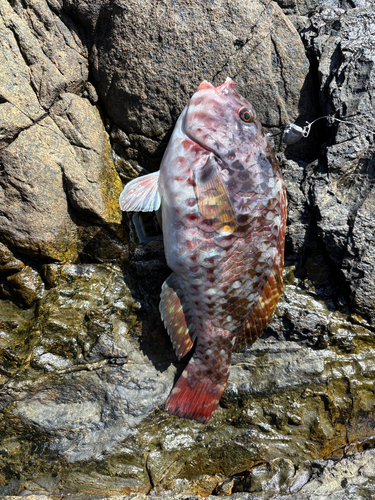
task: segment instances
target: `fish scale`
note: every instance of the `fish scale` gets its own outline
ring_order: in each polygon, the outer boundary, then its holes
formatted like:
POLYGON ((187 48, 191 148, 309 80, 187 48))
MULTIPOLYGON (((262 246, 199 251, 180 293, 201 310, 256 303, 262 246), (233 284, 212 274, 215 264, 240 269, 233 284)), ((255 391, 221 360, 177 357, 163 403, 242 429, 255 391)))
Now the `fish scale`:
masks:
POLYGON ((282 277, 286 215, 286 200, 284 184, 276 159, 250 104, 240 96, 232 79, 217 88, 206 82, 202 83, 179 118, 163 158, 159 176, 154 174, 129 182, 119 199, 122 210, 138 210, 141 205, 158 210, 162 225, 166 260, 173 273, 162 286, 160 312, 179 358, 184 357, 196 342, 194 353, 167 400, 165 411, 178 416, 208 422, 217 406, 230 373, 231 354, 234 348, 256 340, 268 323, 282 290, 282 277))

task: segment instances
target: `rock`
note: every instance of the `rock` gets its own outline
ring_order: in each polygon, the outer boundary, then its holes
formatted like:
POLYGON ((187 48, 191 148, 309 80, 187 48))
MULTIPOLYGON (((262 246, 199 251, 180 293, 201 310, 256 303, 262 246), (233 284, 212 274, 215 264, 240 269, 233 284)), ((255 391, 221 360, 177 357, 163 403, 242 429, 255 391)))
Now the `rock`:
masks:
POLYGON ((28 2, 25 7, 15 2, 13 9, 7 1, 0 4, 0 28, 4 42, 1 46, 0 127, 6 132, 0 136, 0 161, 2 165, 0 183, 0 235, 6 243, 28 257, 53 259, 73 262, 100 229, 92 226, 121 223, 121 215, 117 201, 122 187, 112 162, 109 142, 98 112, 88 101, 73 93, 82 89, 88 76, 87 54, 80 32, 66 15, 57 13, 42 1, 28 2), (76 217, 84 217, 85 223, 80 222, 76 217), (1 124, 2 119, 11 126, 1 124))
MULTIPOLYGON (((293 114, 293 109, 298 103, 298 96, 307 68, 306 64, 300 65, 299 53, 304 52, 300 42, 291 28, 280 15, 278 9, 273 7, 268 11, 261 2, 250 5, 243 3, 229 13, 223 3, 207 10, 198 1, 187 10, 178 5, 172 7, 176 18, 160 4, 153 12, 151 4, 143 4, 141 16, 137 2, 133 2, 125 9, 118 3, 116 18, 111 18, 106 37, 99 48, 94 66, 97 73, 100 67, 100 91, 114 120, 127 131, 153 137, 163 136, 173 123, 172 109, 179 114, 186 102, 186 94, 195 90, 202 79, 208 79, 216 84, 240 69, 237 79, 239 85, 252 100, 263 120, 268 118, 269 124, 279 124, 280 115, 270 116, 270 110, 285 101, 292 107, 289 111, 280 111, 281 115, 293 114), (277 52, 287 45, 289 51, 296 51, 293 55, 279 54, 280 60, 289 59, 291 65, 283 68, 289 87, 287 91, 279 89, 275 81, 281 73, 281 63, 277 64, 277 52), (109 64, 108 53, 119 60, 119 69, 129 76, 123 79, 121 73, 113 74, 113 58, 109 64), (137 50, 137 68, 132 63, 132 53, 125 59, 124 50, 133 50, 137 50), (204 62, 204 68, 198 69, 195 55, 198 48, 199 60, 204 62), (275 105, 264 107, 264 92, 275 105), (280 36, 286 40, 288 36, 294 40, 288 43, 279 44, 280 36), (270 64, 267 58, 272 52, 275 56, 275 65, 270 64), (137 28, 130 34, 126 27, 130 22, 137 28), (243 63, 252 68, 251 74, 241 69, 243 63), (122 109, 127 110, 125 115, 119 115, 119 101, 123 104, 122 109), (275 25, 275 34, 269 37, 269 25, 275 25), (262 73, 262 100, 259 91, 259 77, 262 73), (163 28, 163 36, 157 37, 157 25, 163 28), (227 25, 224 30, 219 27, 225 18, 227 25), (140 106, 135 104, 142 97, 146 99, 140 106), (177 73, 179 84, 170 76, 177 73), (186 35, 195 32, 194 41, 186 35), (144 36, 146 32, 149 36, 146 45, 144 36), (264 87, 264 74, 269 74, 264 87), (147 20, 151 14, 152 26, 147 20), (200 30, 196 29, 198 19, 200 30), (214 49, 220 46, 220 52, 214 49), (161 51, 164 57, 158 57, 161 51), (173 72, 168 69, 173 65, 173 72)), ((104 11, 99 18, 98 23, 108 17, 104 11)))
POLYGON ((275 3, 239 1, 232 5, 217 1, 208 7, 204 1, 195 0, 188 5, 182 2, 155 5, 150 1, 140 3, 136 0, 126 3, 117 1, 114 8, 105 2, 81 1, 68 1, 64 3, 69 11, 86 29, 86 36, 92 49, 93 73, 97 88, 111 120, 129 135, 133 159, 126 151, 124 160, 133 160, 151 170, 157 169, 168 138, 178 116, 201 81, 205 79, 217 85, 223 83, 227 77, 234 77, 242 94, 252 102, 265 126, 280 125, 294 120, 300 107, 303 116, 309 111, 306 106, 310 89, 304 83, 309 68, 301 41, 295 30, 275 3))
MULTIPOLYGON (((178 500, 199 500, 203 498, 210 500, 216 500, 218 494, 222 500, 323 500, 329 498, 335 500, 347 500, 354 493, 359 500, 366 500, 372 496, 373 492, 375 455, 374 450, 369 450, 338 461, 315 461, 311 463, 306 463, 299 469, 295 470, 291 464, 285 461, 276 460, 254 469, 247 475, 248 484, 252 493, 244 491, 231 494, 219 493, 215 495, 202 496, 181 494, 172 496, 178 500), (276 485, 281 482, 284 487, 279 493, 274 493, 276 485), (256 488, 258 483, 261 488, 256 488), (262 484, 256 482, 262 480, 262 484)), ((22 484, 22 490, 32 500, 50 500, 47 489, 48 485, 42 482, 27 481, 22 484)), ((141 494, 121 495, 124 500, 159 500, 166 497, 141 494)), ((116 500, 119 496, 99 495, 94 496, 99 500, 106 498, 116 500)), ((3 496, 4 500, 15 500, 19 496, 3 496)), ((79 500, 80 495, 70 494, 72 500, 79 500)))
POLYGON ((16 258, 14 256, 12 253, 4 244, 0 243, 0 277, 6 276, 13 273, 21 270, 24 266, 23 262, 16 258))
POLYGON ((291 496, 291 500, 324 500, 328 498, 335 500, 345 500, 354 494, 357 498, 362 499, 370 498, 373 494, 375 477, 374 470, 374 463, 375 455, 374 450, 369 450, 354 456, 349 457, 338 462, 331 461, 327 462, 317 461, 312 463, 310 469, 313 473, 310 481, 295 495, 291 496))
POLYGON ((158 311, 160 289, 169 272, 154 214, 121 216, 116 203, 121 186, 114 167, 125 181, 157 168, 175 119, 202 78, 218 83, 233 75, 242 91, 255 105, 263 122, 276 133, 288 121, 303 122, 331 112, 341 120, 354 113, 350 120, 374 130, 372 21, 363 0, 351 2, 292 1, 267 2, 169 2, 163 3, 90 0, 0 1, 1 68, 0 97, 0 291, 0 323, 0 495, 68 495, 74 500, 134 494, 133 498, 218 496, 245 500, 292 499, 370 497, 373 488, 375 407, 373 395, 374 370, 372 209, 373 201, 373 135, 345 122, 313 124, 310 137, 277 152, 288 190, 289 206, 284 294, 266 334, 250 349, 234 354, 230 379, 214 417, 207 425, 170 416, 163 411, 165 399, 188 360, 177 361, 158 311), (300 30, 312 64, 310 70, 300 37, 290 21, 300 30))
POLYGON ((39 103, 32 86, 30 73, 18 45, 17 35, 8 27, 13 25, 13 21, 17 17, 8 3, 3 1, 0 5, 0 30, 2 43, 0 48, 1 54, 1 65, 2 77, 0 83, 0 149, 7 145, 12 139, 18 135, 20 131, 32 125, 33 122, 39 119, 44 115, 44 111, 39 103))
MULTIPOLYGON (((307 296, 292 277, 286 278, 285 299, 279 306, 268 337, 257 342, 250 351, 234 355, 231 376, 219 407, 209 425, 168 416, 162 409, 176 373, 171 352, 157 353, 146 322, 140 323, 143 314, 156 314, 150 306, 142 313, 125 284, 120 268, 108 264, 67 265, 49 264, 44 273, 51 288, 41 303, 32 322, 34 335, 28 351, 29 362, 4 389, 3 424, 11 425, 3 439, 2 448, 14 450, 11 456, 1 458, 14 472, 4 474, 5 485, 14 480, 13 492, 32 474, 33 481, 51 491, 89 491, 104 495, 115 491, 146 492, 152 487, 154 494, 176 494, 207 495, 220 483, 233 477, 233 490, 262 494, 261 485, 269 482, 271 494, 294 492, 309 480, 311 472, 303 463, 326 457, 341 458, 345 450, 352 452, 363 449, 373 438, 372 422, 375 410, 371 389, 375 371, 370 369, 374 351, 373 334, 366 329, 347 320, 345 315, 329 311, 318 297, 307 296), (285 331, 285 318, 289 318, 289 340, 277 340, 285 331), (312 336, 299 337, 303 331, 315 333, 315 344, 312 336), (43 451, 38 454, 32 452, 37 442, 43 451), (346 344, 348 333, 352 335, 351 349, 346 344), (260 456, 269 465, 259 465, 260 456), (142 339, 141 328, 146 332, 147 339, 142 339), (28 430, 27 439, 22 432, 26 425, 28 430), (37 332, 43 324, 43 337, 37 332)), ((152 255, 152 247, 142 255, 144 281, 155 266, 148 258, 152 255)), ((160 347, 160 335, 153 326, 153 334, 160 347)), ((150 299, 143 295, 142 309, 150 299)), ((178 371, 185 365, 178 363, 178 371)))
POLYGON ((118 197, 122 190, 122 184, 113 167, 109 142, 98 112, 88 101, 72 94, 62 94, 60 99, 51 109, 51 116, 73 148, 75 155, 75 161, 67 161, 62 163, 63 179, 66 185, 68 200, 77 213, 97 223, 121 223, 121 212, 118 205, 118 197))
MULTIPOLYGON (((308 180, 311 205, 316 217, 318 233, 333 264, 337 268, 348 293, 351 306, 373 323, 374 319, 373 305, 375 298, 373 272, 375 261, 371 236, 374 231, 372 219, 372 207, 374 203, 374 192, 373 185, 374 171, 373 158, 375 146, 371 134, 352 124, 338 122, 333 130, 322 159, 308 180)), ((374 21, 365 7, 346 10, 340 9, 326 9, 312 18, 313 31, 307 37, 311 43, 311 49, 317 58, 321 84, 320 88, 323 113, 332 114, 342 120, 346 119, 370 130, 375 129, 375 115, 372 111, 371 103, 375 96, 375 74, 373 68, 375 57, 372 28, 374 21), (366 24, 369 31, 363 29, 366 24)))
POLYGON ((9 244, 16 247, 26 255, 47 257, 59 260, 69 260, 76 257, 78 249, 79 231, 68 211, 68 203, 64 189, 61 163, 76 164, 74 151, 68 143, 51 118, 47 117, 31 127, 21 132, 18 136, 1 154, 1 160, 4 166, 0 183, 0 210, 1 232, 9 244))
POLYGON ((42 281, 38 272, 29 267, 25 267, 17 273, 7 277, 7 284, 10 290, 11 295, 15 302, 23 307, 27 308, 31 307, 36 300, 41 298, 44 290, 44 286, 42 281))
POLYGON ((14 2, 14 8, 6 2, 2 2, 1 11, 5 26, 9 28, 9 32, 13 34, 13 46, 17 47, 17 59, 22 58, 21 68, 16 68, 17 73, 23 70, 26 78, 30 80, 30 89, 34 96, 28 93, 28 98, 33 102, 37 101, 43 109, 48 109, 58 97, 61 92, 75 91, 81 88, 88 75, 88 68, 87 53, 73 23, 65 16, 58 16, 44 0, 28 1, 25 7, 18 2, 14 2))
MULTIPOLYGON (((70 114, 73 124, 69 122, 69 132, 63 118, 59 115, 57 121, 67 135, 68 140, 50 117, 46 117, 33 126, 21 132, 18 136, 0 155, 4 166, 3 174, 0 180, 0 197, 2 201, 0 210, 1 232, 10 244, 17 247, 24 253, 33 257, 42 256, 64 261, 75 260, 79 252, 94 235, 97 230, 78 226, 68 204, 70 202, 77 213, 90 218, 95 223, 120 223, 120 214, 117 201, 122 188, 110 158, 109 144, 97 114, 87 101, 76 96, 63 94, 63 102, 68 107, 73 103, 73 109, 70 114), (90 141, 83 142, 86 135, 90 135, 90 141), (23 175, 16 174, 23 170, 23 175)), ((55 117, 58 112, 55 105, 50 114, 55 117)), ((63 104, 59 100, 60 112, 63 104)))

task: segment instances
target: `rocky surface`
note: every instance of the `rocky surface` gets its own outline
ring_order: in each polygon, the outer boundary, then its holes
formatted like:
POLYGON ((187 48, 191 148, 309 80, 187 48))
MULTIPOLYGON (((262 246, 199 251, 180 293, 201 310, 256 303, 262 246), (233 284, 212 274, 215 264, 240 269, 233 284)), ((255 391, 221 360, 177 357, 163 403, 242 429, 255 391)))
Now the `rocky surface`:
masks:
POLYGON ((298 114, 308 115, 309 109, 305 105, 311 85, 306 81, 308 66, 301 40, 277 4, 270 0, 250 2, 241 0, 231 3, 216 1, 209 4, 203 0, 168 2, 141 1, 137 0, 108 2, 66 0, 65 4, 68 12, 86 27, 87 41, 90 50, 93 76, 109 117, 127 136, 127 142, 116 140, 115 152, 125 161, 123 176, 136 176, 139 166, 154 170, 158 168, 161 156, 178 116, 201 81, 205 79, 217 85, 221 84, 229 74, 235 77, 239 90, 254 104, 263 123, 269 126, 276 126, 296 118, 298 114))
MULTIPOLYGON (((370 500, 373 496, 375 485, 375 476, 374 472, 375 456, 374 450, 369 450, 338 461, 329 461, 317 460, 311 463, 305 462, 297 468, 291 461, 283 459, 277 459, 254 469, 241 476, 221 482, 215 490, 215 495, 210 495, 204 498, 211 500, 219 498, 223 500, 306 500, 346 500, 351 497, 360 500, 370 500)), ((52 500, 59 497, 47 492, 36 482, 29 481, 23 485, 23 493, 30 500, 52 500)), ((74 500, 81 498, 100 500, 105 497, 114 500, 158 500, 165 497, 141 494, 136 494, 116 496, 88 495, 83 496, 73 494, 69 496, 74 500)), ((179 494, 172 497, 178 500, 199 500, 204 497, 192 495, 179 494)), ((3 500, 12 500, 20 496, 5 496, 3 500)))
POLYGON ((269 499, 372 498, 374 490, 375 362, 373 213, 374 157, 374 22, 365 0, 324 2, 291 0, 158 2, 79 0, 0 0, 0 495, 46 495, 53 499, 68 494, 75 500, 133 494, 132 498, 211 495, 254 500, 269 499), (288 147, 273 138, 287 187, 289 204, 284 295, 268 330, 251 349, 234 355, 230 379, 217 411, 208 425, 172 417, 163 412, 164 401, 187 360, 177 362, 158 311, 160 288, 168 273, 160 234, 154 215, 121 216, 117 203, 122 181, 156 169, 176 118, 202 78, 219 85, 228 75, 235 79, 243 94, 254 104, 264 125, 275 135, 290 120, 302 125, 324 114, 355 123, 317 121, 308 138, 288 147))

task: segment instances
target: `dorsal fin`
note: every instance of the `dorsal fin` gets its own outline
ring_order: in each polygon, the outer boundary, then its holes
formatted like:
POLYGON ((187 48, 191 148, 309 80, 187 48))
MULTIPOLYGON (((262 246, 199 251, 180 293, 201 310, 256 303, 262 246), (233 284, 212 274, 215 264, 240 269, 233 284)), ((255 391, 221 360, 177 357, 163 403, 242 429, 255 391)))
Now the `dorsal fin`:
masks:
POLYGON ((131 181, 126 185, 120 196, 119 201, 120 206, 123 211, 150 212, 158 210, 160 208, 161 200, 158 188, 159 171, 138 178, 131 181))
POLYGON ((188 353, 194 344, 195 336, 195 327, 190 313, 190 309, 184 294, 183 288, 176 275, 173 272, 162 285, 161 298, 159 308, 165 326, 171 339, 173 346, 178 357, 180 359, 188 353))
POLYGON ((196 172, 195 176, 196 184, 196 192, 199 210, 203 219, 205 219, 213 221, 213 227, 219 232, 226 234, 234 232, 237 226, 236 217, 234 209, 228 192, 224 182, 221 177, 216 158, 211 153, 204 166, 196 172))

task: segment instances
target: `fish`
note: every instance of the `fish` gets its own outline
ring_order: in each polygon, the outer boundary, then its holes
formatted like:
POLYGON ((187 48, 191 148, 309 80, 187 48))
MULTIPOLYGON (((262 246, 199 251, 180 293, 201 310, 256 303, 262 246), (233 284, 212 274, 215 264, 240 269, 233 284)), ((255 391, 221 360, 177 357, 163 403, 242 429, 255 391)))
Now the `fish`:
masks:
POLYGON ((159 171, 134 179, 127 184, 120 196, 120 206, 123 211, 156 211, 161 222, 167 264, 173 272, 162 285, 159 310, 177 356, 180 360, 195 346, 193 354, 166 401, 165 410, 170 414, 207 423, 211 418, 220 400, 230 373, 232 352, 254 342, 267 326, 282 292, 287 202, 284 181, 277 161, 252 105, 240 95, 234 81, 228 78, 223 85, 216 87, 205 80, 201 83, 179 117, 162 159, 159 171))

